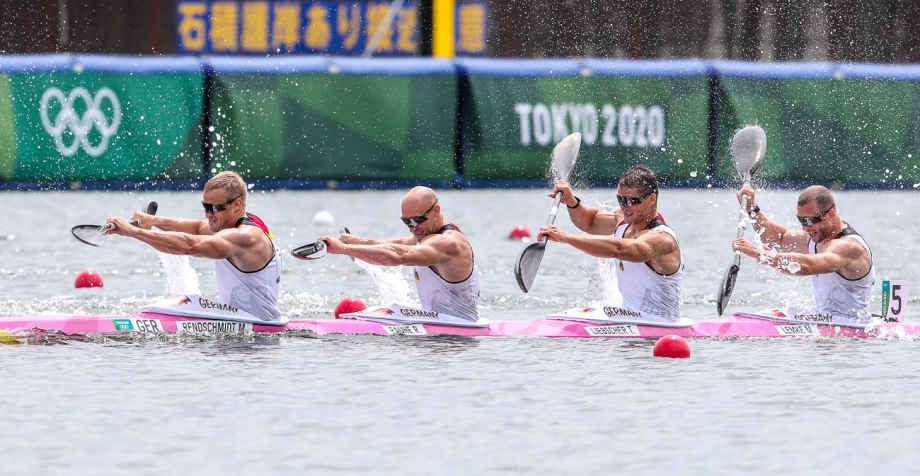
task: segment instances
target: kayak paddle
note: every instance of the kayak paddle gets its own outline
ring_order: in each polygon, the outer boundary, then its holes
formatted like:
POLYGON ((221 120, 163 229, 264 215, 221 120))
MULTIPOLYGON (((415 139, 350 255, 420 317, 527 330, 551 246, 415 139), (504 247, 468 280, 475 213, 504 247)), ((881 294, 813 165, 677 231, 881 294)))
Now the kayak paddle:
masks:
MULTIPOLYGON (((291 250, 291 254, 295 257, 302 260, 315 260, 323 257, 327 254, 326 243, 318 239, 315 243, 310 243, 291 250)), ((343 227, 339 233, 346 233, 351 234, 347 227, 343 227)))
MULTIPOLYGON (((516 261, 514 270, 517 281, 523 292, 527 293, 532 285, 537 273, 544 254, 547 240, 544 236, 539 236, 536 242, 526 247, 520 254, 516 261)), ((556 175, 559 179, 567 181, 576 161, 582 138, 581 133, 573 133, 562 140, 554 148, 552 156, 552 164, 556 175)), ((546 225, 553 224, 562 198, 562 191, 556 194, 556 196, 546 225)))
MULTIPOLYGON (((737 132, 732 139, 731 153, 735 166, 745 185, 749 184, 753 173, 758 169, 764 159, 767 139, 764 130, 758 126, 748 126, 737 132)), ((720 317, 730 301, 740 267, 741 255, 740 251, 735 251, 733 263, 729 267, 719 287, 717 299, 717 309, 720 317)), ((738 227, 738 238, 743 237, 746 225, 746 221, 749 217, 747 209, 747 196, 743 196, 738 227)))
MULTIPOLYGON (((74 226, 71 230, 74 237, 86 244, 97 247, 102 247, 106 242, 110 232, 115 226, 110 223, 103 225, 80 225, 74 226)), ((150 201, 143 212, 150 215, 155 215, 159 205, 154 201, 150 201)), ((139 225, 139 220, 132 220, 128 222, 135 226, 139 225)))

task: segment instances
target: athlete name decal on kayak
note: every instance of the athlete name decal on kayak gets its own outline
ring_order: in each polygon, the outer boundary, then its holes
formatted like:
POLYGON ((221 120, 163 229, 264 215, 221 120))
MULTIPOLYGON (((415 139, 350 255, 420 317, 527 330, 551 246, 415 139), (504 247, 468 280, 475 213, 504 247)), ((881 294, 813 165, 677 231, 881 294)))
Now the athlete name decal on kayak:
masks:
POLYGON ((166 332, 159 319, 152 319, 136 318, 134 319, 113 319, 113 323, 117 331, 157 332, 166 332))
POLYGON ((252 332, 252 323, 247 323, 212 320, 197 320, 195 321, 176 321, 177 332, 183 332, 205 334, 231 333, 252 332))
POLYGON ((423 325, 411 324, 413 325, 391 326, 382 326, 385 331, 388 335, 428 335, 423 325))
POLYGON ((641 312, 637 312, 622 308, 605 306, 603 309, 604 313, 609 317, 621 316, 637 318, 642 318, 641 312))
POLYGON ((583 327, 589 335, 596 336, 641 336, 637 326, 633 325, 614 325, 610 326, 583 327))
POLYGON ((829 314, 798 314, 793 317, 794 320, 804 321, 811 322, 824 322, 829 323, 833 322, 833 315, 829 314))
POLYGON ((236 313, 238 312, 238 308, 227 304, 211 301, 207 299, 203 298, 199 298, 199 304, 202 308, 207 309, 214 309, 226 311, 236 313))
POLYGON ((812 336, 821 335, 816 325, 805 324, 799 325, 779 325, 775 326, 780 335, 789 336, 812 336))
POLYGON ((407 309, 400 309, 401 314, 407 317, 423 317, 435 319, 439 319, 438 312, 432 311, 426 311, 415 309, 407 309))

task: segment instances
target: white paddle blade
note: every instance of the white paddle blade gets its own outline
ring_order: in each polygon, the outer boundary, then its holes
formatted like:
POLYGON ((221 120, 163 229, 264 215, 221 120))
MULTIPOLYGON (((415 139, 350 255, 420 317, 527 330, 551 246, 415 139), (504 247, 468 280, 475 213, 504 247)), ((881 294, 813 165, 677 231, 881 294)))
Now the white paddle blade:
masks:
POLYGON ((576 132, 566 137, 554 147, 552 158, 554 172, 559 179, 567 181, 576 161, 582 140, 582 134, 576 132))
POLYGON ((108 236, 108 232, 111 228, 106 225, 102 226, 96 225, 79 225, 73 227, 71 231, 74 237, 86 244, 97 247, 101 247, 106 243, 108 236))
POLYGON ((751 176, 760 166, 764 158, 767 145, 767 139, 764 130, 759 126, 747 126, 736 133, 732 139, 731 150, 731 154, 736 168, 743 181, 749 181, 751 176))
POLYGON ((327 253, 325 242, 321 241, 301 246, 291 251, 291 254, 298 259, 307 260, 315 260, 324 257, 327 253))

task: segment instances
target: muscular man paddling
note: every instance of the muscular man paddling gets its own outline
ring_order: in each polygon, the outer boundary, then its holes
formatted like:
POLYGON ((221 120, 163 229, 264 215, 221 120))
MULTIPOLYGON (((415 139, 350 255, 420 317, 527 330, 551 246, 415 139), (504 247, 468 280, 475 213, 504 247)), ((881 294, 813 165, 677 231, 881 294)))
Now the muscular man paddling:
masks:
POLYGON ((346 255, 374 264, 388 266, 413 266, 417 291, 423 308, 474 321, 478 321, 479 272, 475 264, 471 246, 465 235, 442 215, 438 197, 432 189, 425 187, 415 187, 406 194, 402 201, 402 220, 409 228, 412 235, 405 237, 379 240, 342 233, 339 237, 325 236, 319 239, 325 242, 329 253, 346 255))
POLYGON ((207 220, 170 218, 135 212, 132 218, 139 220, 140 224, 137 228, 121 217, 109 218, 108 222, 116 225, 111 233, 132 237, 148 244, 161 252, 179 255, 188 255, 216 260, 216 276, 220 302, 238 307, 265 321, 278 320, 281 316, 276 305, 279 288, 281 265, 280 254, 266 225, 257 217, 246 212, 247 186, 240 176, 232 172, 222 172, 209 180, 205 186, 202 203, 207 220), (155 226, 163 231, 150 230, 155 226))
POLYGON ((553 225, 544 226, 539 232, 551 240, 568 244, 590 255, 605 258, 614 258, 617 271, 618 288, 623 298, 623 308, 640 313, 642 318, 652 321, 675 322, 680 321, 681 276, 683 267, 681 251, 674 232, 657 212, 658 184, 654 173, 645 166, 635 166, 626 171, 620 178, 617 189, 617 199, 620 207, 610 212, 583 204, 573 193, 569 183, 558 181, 551 198, 558 192, 563 192, 562 203, 566 204, 572 221, 579 229, 593 236, 568 233, 553 225))
POLYGON ((755 203, 755 191, 749 186, 744 186, 737 194, 740 202, 743 196, 748 196, 748 211, 755 220, 754 225, 763 242, 775 250, 766 250, 742 238, 733 241, 733 248, 765 265, 775 268, 786 274, 797 276, 812 276, 815 294, 815 313, 829 314, 856 324, 867 324, 871 317, 869 306, 874 278, 874 267, 871 252, 864 239, 847 223, 842 220, 837 212, 834 198, 827 188, 818 185, 806 188, 799 197, 797 205, 797 217, 803 228, 803 232, 788 229, 768 218, 755 203))

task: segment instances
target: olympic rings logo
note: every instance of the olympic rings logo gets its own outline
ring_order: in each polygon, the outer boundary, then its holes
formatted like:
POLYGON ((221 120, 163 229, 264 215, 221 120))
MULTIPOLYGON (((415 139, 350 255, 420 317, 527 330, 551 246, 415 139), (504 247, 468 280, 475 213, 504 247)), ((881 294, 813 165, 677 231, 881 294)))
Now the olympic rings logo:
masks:
POLYGON ((60 89, 52 87, 45 91, 41 99, 40 108, 41 120, 46 131, 54 137, 57 150, 66 157, 73 156, 81 146, 91 157, 97 157, 104 153, 111 137, 118 129, 121 119, 121 108, 118 98, 110 88, 103 87, 93 97, 84 87, 76 87, 66 97, 60 89), (108 99, 111 105, 112 118, 110 122, 101 108, 104 99, 108 99), (52 100, 60 104, 60 109, 52 121, 48 116, 52 100), (93 145, 88 137, 93 128, 98 129, 101 139, 97 145, 93 145), (86 104, 86 111, 81 117, 74 107, 79 98, 86 104), (64 141, 65 133, 68 129, 73 137, 73 142, 68 146, 64 141))

